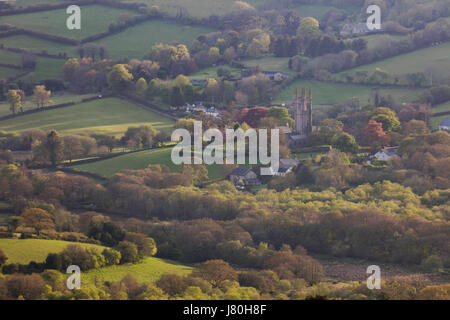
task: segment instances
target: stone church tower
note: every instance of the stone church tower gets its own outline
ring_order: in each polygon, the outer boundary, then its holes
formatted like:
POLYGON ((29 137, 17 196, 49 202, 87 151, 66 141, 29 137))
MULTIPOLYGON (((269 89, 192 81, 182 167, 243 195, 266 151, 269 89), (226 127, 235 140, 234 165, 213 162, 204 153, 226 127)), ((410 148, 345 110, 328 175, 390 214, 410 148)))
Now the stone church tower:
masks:
POLYGON ((295 121, 294 134, 299 135, 309 136, 312 131, 312 93, 310 88, 309 93, 306 97, 305 88, 302 88, 301 96, 298 95, 298 88, 296 92, 294 99, 289 106, 290 110, 292 110, 294 119, 295 121))

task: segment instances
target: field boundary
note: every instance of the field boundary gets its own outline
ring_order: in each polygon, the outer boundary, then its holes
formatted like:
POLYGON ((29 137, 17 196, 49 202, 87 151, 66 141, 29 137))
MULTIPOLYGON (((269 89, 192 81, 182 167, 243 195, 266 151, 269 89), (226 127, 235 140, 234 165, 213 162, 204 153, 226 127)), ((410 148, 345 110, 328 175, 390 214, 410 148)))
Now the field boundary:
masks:
POLYGON ((34 108, 36 109, 29 110, 16 114, 12 114, 0 117, 0 121, 8 120, 14 118, 21 116, 27 115, 50 110, 58 109, 84 103, 87 102, 100 99, 112 97, 112 95, 105 95, 101 97, 97 96, 96 96, 88 98, 85 98, 78 102, 73 101, 59 104, 46 107, 34 108))
POLYGON ((117 97, 123 99, 123 100, 127 100, 132 102, 144 109, 152 111, 161 115, 176 121, 180 118, 172 114, 168 113, 164 110, 154 105, 143 99, 140 99, 134 96, 128 94, 122 93, 121 95, 117 95, 117 97))

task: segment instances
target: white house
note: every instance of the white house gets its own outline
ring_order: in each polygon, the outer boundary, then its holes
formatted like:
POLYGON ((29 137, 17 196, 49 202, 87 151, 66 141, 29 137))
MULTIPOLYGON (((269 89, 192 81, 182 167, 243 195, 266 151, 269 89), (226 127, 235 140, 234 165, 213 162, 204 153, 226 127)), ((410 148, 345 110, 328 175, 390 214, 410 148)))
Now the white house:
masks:
POLYGON ((387 161, 391 160, 394 156, 399 155, 398 149, 398 145, 397 147, 387 147, 379 151, 373 155, 373 158, 379 160, 387 161))
POLYGON ((439 130, 443 130, 450 131, 450 118, 444 118, 439 125, 439 130))

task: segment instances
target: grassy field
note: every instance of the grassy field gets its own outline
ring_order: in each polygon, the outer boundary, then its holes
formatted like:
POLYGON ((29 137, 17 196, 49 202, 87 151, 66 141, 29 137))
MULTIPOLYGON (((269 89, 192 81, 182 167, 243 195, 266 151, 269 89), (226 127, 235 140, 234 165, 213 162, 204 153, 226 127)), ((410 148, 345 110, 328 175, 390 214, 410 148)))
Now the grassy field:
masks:
POLYGON ((66 12, 66 9, 61 9, 14 15, 0 17, 0 24, 10 24, 18 27, 55 35, 67 37, 75 39, 81 39, 96 34, 107 31, 110 23, 116 21, 121 14, 127 12, 131 15, 136 15, 135 12, 98 5, 92 5, 88 6, 81 6, 81 30, 69 30, 66 26, 66 21, 69 16, 66 12))
POLYGON ((392 74, 403 74, 419 72, 424 72, 427 68, 427 67, 433 63, 439 63, 439 66, 446 69, 450 69, 450 42, 434 47, 426 48, 380 61, 348 70, 344 72, 352 73, 359 71, 367 71, 372 72, 376 68, 380 68, 392 74))
MULTIPOLYGON (((94 94, 79 95, 66 92, 62 93, 52 94, 51 98, 52 102, 49 106, 53 105, 65 103, 73 101, 74 102, 81 102, 82 99, 94 96, 94 94)), ((5 102, 6 103, 0 103, 0 116, 8 115, 11 113, 9 109, 10 108, 9 104, 5 102)), ((31 97, 27 97, 23 106, 24 111, 36 108, 36 105, 32 102, 31 97)))
POLYGON ((433 107, 432 110, 433 113, 437 113, 449 111, 450 113, 450 101, 447 102, 433 107))
MULTIPOLYGON (((329 105, 340 102, 344 102, 353 97, 358 97, 361 106, 366 105, 369 101, 374 88, 368 86, 333 83, 303 80, 297 80, 280 93, 273 103, 287 103, 291 101, 295 93, 296 88, 300 89, 303 87, 312 88, 313 104, 320 105, 329 105)), ((412 102, 420 95, 423 90, 417 89, 389 88, 379 88, 379 94, 385 96, 390 95, 400 102, 412 102)))
POLYGON ((27 80, 37 82, 48 79, 57 79, 61 80, 62 77, 61 72, 62 67, 66 61, 64 59, 60 59, 41 57, 37 57, 37 64, 35 70, 20 78, 22 80, 27 80))
POLYGON ((33 128, 48 130, 54 129, 61 133, 68 133, 89 134, 94 133, 121 136, 130 126, 151 125, 159 130, 165 130, 169 133, 174 121, 155 113, 144 109, 130 102, 116 98, 104 98, 104 99, 92 101, 60 109, 45 111, 19 117, 4 121, 0 121, 0 130, 12 132, 18 132, 33 128))
POLYGON ((82 275, 82 282, 94 285, 96 283, 102 283, 106 281, 120 281, 126 274, 131 274, 141 283, 153 283, 159 279, 164 274, 168 273, 181 275, 182 276, 187 275, 192 272, 193 268, 174 261, 151 257, 147 257, 142 263, 134 264, 117 265, 105 267, 103 268, 90 270, 82 275))
POLYGON ((76 56, 76 47, 74 46, 46 40, 26 35, 16 35, 4 38, 0 38, 0 43, 6 47, 13 48, 19 48, 23 49, 37 53, 41 53, 44 50, 51 54, 63 54, 64 52, 69 56, 76 56))
MULTIPOLYGON (((212 15, 222 15, 231 12, 232 6, 235 0, 141 0, 140 2, 146 3, 151 6, 156 4, 162 12, 166 12, 173 16, 175 16, 179 10, 178 8, 182 7, 186 9, 188 15, 193 17, 200 18, 208 17, 212 15)), ((246 0, 247 3, 251 4, 257 8, 264 3, 265 0, 246 0)), ((123 2, 135 2, 135 0, 123 0, 123 2)))
MULTIPOLYGON (((148 150, 124 155, 100 161, 84 164, 72 166, 73 169, 99 174, 106 177, 110 177, 121 170, 128 169, 137 170, 146 168, 150 164, 163 164, 169 167, 174 172, 180 171, 181 167, 174 164, 171 159, 171 148, 158 149, 148 150)), ((211 165, 207 165, 209 179, 213 180, 223 178, 226 176, 226 170, 224 166, 216 164, 211 165)))
POLYGON ((182 43, 189 46, 195 38, 201 34, 212 32, 215 30, 204 27, 190 26, 170 23, 160 20, 151 20, 126 29, 124 31, 106 38, 96 41, 97 44, 105 45, 108 51, 109 56, 114 59, 123 57, 140 59, 149 52, 152 46, 157 43, 182 43))
POLYGON ((9 68, 1 66, 0 67, 0 79, 7 79, 12 76, 14 76, 22 72, 22 70, 18 69, 9 68))
POLYGON ((386 40, 387 39, 396 40, 400 40, 407 37, 406 35, 396 35, 378 34, 371 34, 373 35, 368 35, 359 37, 359 39, 363 39, 367 41, 367 46, 368 48, 372 48, 378 44, 386 40))
POLYGON ((239 68, 237 68, 231 67, 227 65, 225 66, 221 66, 211 67, 199 70, 199 71, 194 74, 190 75, 189 78, 218 78, 217 73, 217 69, 222 67, 231 71, 231 76, 232 74, 233 79, 239 79, 241 74, 239 68))
MULTIPOLYGON (((450 111, 450 102, 447 102, 436 106, 432 108, 432 112, 434 113, 438 113, 448 111, 450 111)), ((440 122, 445 118, 450 118, 450 115, 443 115, 445 116, 433 117, 431 119, 431 125, 432 129, 438 129, 440 122)))
POLYGON ((4 251, 8 258, 7 263, 15 263, 26 264, 31 261, 40 262, 44 261, 49 253, 57 253, 63 250, 68 244, 78 244, 84 247, 103 249, 104 247, 98 245, 72 242, 57 240, 31 239, 0 239, 0 248, 4 251))
POLYGON ((11 64, 15 65, 20 66, 22 65, 21 60, 21 54, 16 53, 5 50, 0 50, 0 62, 5 63, 11 64))
POLYGON ((294 73, 291 69, 290 71, 288 64, 289 58, 279 57, 262 57, 264 58, 250 59, 240 61, 248 68, 253 68, 259 65, 260 68, 264 71, 277 71, 284 72, 290 74, 294 73))
POLYGON ((294 9, 299 15, 301 17, 313 17, 317 19, 321 19, 328 11, 332 9, 336 9, 336 8, 332 6, 320 5, 299 5, 294 8, 294 9))

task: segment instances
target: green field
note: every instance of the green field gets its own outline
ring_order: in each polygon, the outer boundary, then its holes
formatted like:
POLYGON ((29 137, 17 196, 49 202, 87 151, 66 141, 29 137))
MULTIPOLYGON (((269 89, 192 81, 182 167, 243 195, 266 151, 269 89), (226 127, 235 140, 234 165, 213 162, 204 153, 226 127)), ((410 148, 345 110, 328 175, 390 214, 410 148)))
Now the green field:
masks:
POLYGON ((31 261, 40 262, 44 261, 49 253, 57 253, 63 250, 68 244, 78 244, 84 247, 102 249, 105 247, 93 244, 79 243, 57 240, 31 239, 0 239, 0 249, 4 251, 8 258, 7 263, 13 263, 26 264, 31 261))
MULTIPOLYGON (((187 10, 187 15, 198 18, 205 18, 214 15, 222 15, 230 12, 233 4, 236 0, 142 0, 138 2, 146 3, 151 6, 156 5, 159 7, 161 12, 166 12, 173 16, 175 16, 178 12, 180 7, 181 7, 187 10)), ((246 2, 253 5, 254 7, 258 8, 258 6, 264 4, 264 0, 247 0, 246 2)), ((123 2, 137 2, 134 0, 123 0, 123 2)))
MULTIPOLYGON (((182 168, 174 164, 171 159, 171 148, 158 149, 148 150, 124 155, 108 159, 90 163, 72 166, 73 169, 99 174, 106 177, 110 177, 121 170, 127 169, 138 170, 147 168, 149 164, 163 164, 170 168, 173 171, 178 171, 182 168)), ((207 165, 208 175, 211 180, 219 179, 225 177, 226 173, 224 166, 217 164, 207 165)))
MULTIPOLYGON (((450 111, 450 102, 446 102, 446 103, 441 104, 433 107, 432 110, 433 113, 438 113, 443 112, 450 111)), ((432 117, 431 120, 431 125, 432 129, 438 129, 438 127, 441 121, 445 118, 450 118, 450 114, 448 115, 447 115, 436 117, 432 117)))
POLYGON ((18 132, 33 128, 48 130, 54 129, 61 133, 91 134, 93 133, 114 135, 120 137, 130 126, 151 125, 159 130, 165 130, 169 133, 174 121, 155 113, 144 109, 130 102, 116 98, 106 98, 98 100, 92 101, 60 109, 44 111, 32 114, 22 116, 0 122, 0 130, 4 130, 8 132, 18 132))
POLYGON ((76 56, 76 47, 70 45, 46 40, 26 35, 17 35, 4 38, 0 38, 0 43, 6 47, 13 48, 17 48, 24 49, 36 53, 42 53, 44 50, 51 54, 61 54, 65 53, 69 56, 76 56))
POLYGON ((447 102, 439 105, 434 106, 432 109, 432 113, 448 112, 450 112, 450 101, 447 102))
POLYGON ((450 69, 450 42, 439 45, 440 46, 426 48, 408 53, 383 60, 344 71, 348 73, 353 73, 359 71, 367 71, 372 72, 376 68, 380 68, 392 74, 405 74, 409 73, 422 72, 426 71, 427 67, 433 63, 439 63, 439 66, 445 70, 450 69))
POLYGON ((358 39, 363 39, 367 41, 367 48, 372 48, 379 44, 388 39, 395 40, 400 40, 407 37, 406 35, 395 35, 377 34, 374 34, 370 35, 358 37, 358 39))
MULTIPOLYGON (((290 102, 293 98, 296 88, 298 88, 300 93, 301 87, 312 88, 313 105, 331 105, 339 102, 343 102, 354 97, 358 98, 361 106, 366 105, 369 101, 374 88, 368 86, 358 85, 352 85, 304 80, 297 80, 280 93, 273 103, 278 103, 278 104, 290 102)), ((391 95, 392 97, 400 102, 414 102, 424 90, 418 89, 388 88, 379 88, 380 95, 384 96, 391 95)))
POLYGON ((44 4, 55 4, 60 3, 61 0, 15 0, 15 6, 16 8, 21 7, 25 7, 33 5, 44 4))
POLYGON ((157 43, 182 43, 189 46, 195 38, 201 34, 212 32, 215 30, 204 27, 190 26, 170 23, 160 20, 151 20, 129 28, 117 34, 96 41, 96 43, 106 46, 109 56, 114 59, 123 57, 140 59, 149 52, 152 46, 157 43))
MULTIPOLYGON (((79 95, 66 92, 64 93, 60 93, 54 94, 49 98, 53 101, 48 106, 59 104, 70 102, 81 102, 82 99, 94 96, 94 94, 79 95)), ((11 114, 10 107, 8 103, 0 103, 0 117, 11 114)), ((24 111, 36 108, 36 104, 32 102, 32 97, 27 97, 23 105, 23 109, 24 111)))
POLYGON ((243 63, 245 67, 249 68, 253 68, 258 66, 264 71, 277 71, 286 73, 290 74, 294 73, 289 67, 288 63, 290 58, 278 57, 262 57, 264 58, 250 59, 242 60, 241 63, 243 63))
POLYGON ((82 282, 94 285, 96 283, 102 283, 106 281, 120 281, 126 274, 131 274, 141 283, 153 283, 159 279, 164 274, 168 273, 173 274, 177 274, 182 276, 187 275, 192 272, 193 268, 174 261, 151 257, 147 257, 142 263, 134 264, 117 265, 105 267, 103 268, 90 270, 82 275, 82 282))
POLYGON ((332 9, 336 9, 336 8, 332 6, 320 5, 299 5, 294 8, 294 9, 298 14, 301 17, 313 17, 317 19, 321 19, 328 11, 332 9))
POLYGON ((136 15, 135 12, 98 5, 92 5, 88 6, 81 6, 81 30, 69 30, 66 25, 66 21, 69 16, 66 12, 66 9, 61 9, 14 15, 0 17, 0 24, 10 24, 17 27, 54 35, 67 37, 75 39, 81 39, 96 34, 107 31, 110 23, 116 21, 121 14, 126 12, 132 15, 136 15))
POLYGON ((24 71, 19 69, 8 68, 6 67, 0 66, 0 79, 7 79, 12 76, 14 76, 24 71))
POLYGON ((218 78, 217 73, 217 69, 222 68, 223 68, 230 70, 233 79, 240 79, 241 75, 240 69, 238 68, 231 67, 227 65, 225 66, 221 66, 211 67, 199 70, 199 71, 194 74, 190 75, 189 78, 218 78))
POLYGON ((0 50, 0 62, 20 66, 22 65, 21 60, 21 54, 16 53, 5 50, 0 50))
POLYGON ((48 79, 57 79, 61 80, 62 77, 61 72, 62 67, 66 61, 64 59, 60 59, 41 57, 37 57, 37 64, 35 70, 20 78, 20 79, 25 80, 29 80, 35 82, 37 82, 48 79))

